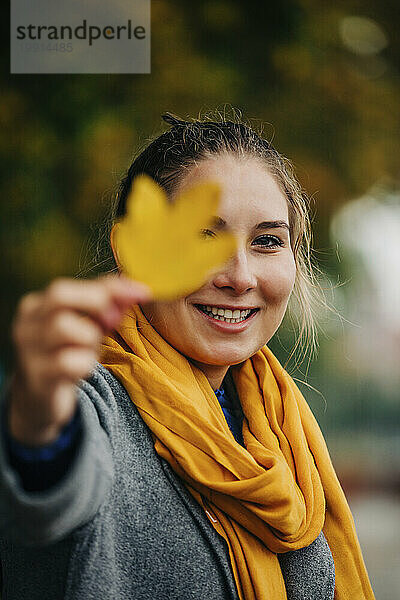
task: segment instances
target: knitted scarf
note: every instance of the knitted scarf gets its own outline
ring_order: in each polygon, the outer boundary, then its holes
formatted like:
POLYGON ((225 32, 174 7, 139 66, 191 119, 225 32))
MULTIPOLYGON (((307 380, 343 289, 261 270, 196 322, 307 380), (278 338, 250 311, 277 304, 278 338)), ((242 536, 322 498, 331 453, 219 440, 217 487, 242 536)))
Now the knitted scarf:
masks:
POLYGON ((149 323, 139 307, 135 305, 127 312, 118 330, 104 339, 100 362, 122 383, 153 435, 155 451, 167 461, 205 511, 214 528, 227 541, 233 573, 241 600, 286 600, 285 585, 276 554, 306 547, 323 531, 333 554, 336 578, 335 600, 370 600, 374 598, 364 564, 350 511, 334 470, 321 432, 304 398, 292 379, 266 346, 241 364, 230 367, 244 414, 243 427, 244 448, 237 443, 230 431, 218 401, 204 373, 163 339, 149 323))

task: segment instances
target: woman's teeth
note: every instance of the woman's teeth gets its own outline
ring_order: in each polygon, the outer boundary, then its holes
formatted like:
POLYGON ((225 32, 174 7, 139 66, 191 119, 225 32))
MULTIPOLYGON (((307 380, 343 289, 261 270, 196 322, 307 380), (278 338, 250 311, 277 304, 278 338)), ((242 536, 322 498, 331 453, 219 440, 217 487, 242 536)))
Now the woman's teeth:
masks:
POLYGON ((216 307, 212 307, 207 305, 199 305, 200 310, 205 313, 212 318, 230 323, 237 323, 245 320, 249 316, 253 309, 241 310, 233 310, 220 308, 216 307))

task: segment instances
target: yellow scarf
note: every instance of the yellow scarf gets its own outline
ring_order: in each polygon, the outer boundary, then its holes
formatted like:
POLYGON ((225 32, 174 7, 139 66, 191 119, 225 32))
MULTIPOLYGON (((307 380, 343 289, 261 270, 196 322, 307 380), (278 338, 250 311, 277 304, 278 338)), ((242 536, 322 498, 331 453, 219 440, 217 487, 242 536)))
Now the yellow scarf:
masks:
POLYGON ((249 359, 231 369, 244 414, 243 435, 246 449, 236 442, 228 426, 218 401, 205 375, 163 339, 149 323, 138 306, 133 306, 125 316, 117 332, 104 340, 100 362, 122 383, 153 436, 156 452, 168 462, 203 508, 215 529, 227 541, 233 571, 240 598, 244 600, 286 600, 286 593, 277 553, 299 549, 312 543, 323 529, 334 557, 336 577, 335 600, 369 600, 374 598, 365 568, 350 511, 330 460, 322 434, 301 392, 266 346, 249 359))

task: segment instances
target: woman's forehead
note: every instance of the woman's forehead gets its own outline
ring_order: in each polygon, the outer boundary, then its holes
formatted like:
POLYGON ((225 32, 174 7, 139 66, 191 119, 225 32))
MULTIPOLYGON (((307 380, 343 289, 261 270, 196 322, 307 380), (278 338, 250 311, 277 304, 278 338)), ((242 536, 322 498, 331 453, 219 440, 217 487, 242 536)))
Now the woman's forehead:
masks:
POLYGON ((286 198, 275 179, 259 159, 251 157, 240 157, 224 154, 202 160, 194 167, 186 171, 178 191, 188 188, 201 181, 212 180, 219 182, 222 188, 222 195, 219 216, 228 222, 230 218, 246 214, 259 221, 268 220, 280 220, 288 218, 288 210, 286 198))

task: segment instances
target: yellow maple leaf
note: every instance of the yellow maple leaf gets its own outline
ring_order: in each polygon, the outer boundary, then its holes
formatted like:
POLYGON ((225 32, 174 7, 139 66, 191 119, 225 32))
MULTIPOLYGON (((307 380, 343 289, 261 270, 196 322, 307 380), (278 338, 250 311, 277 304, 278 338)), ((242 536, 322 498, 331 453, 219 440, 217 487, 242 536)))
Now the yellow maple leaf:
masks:
POLYGON ((186 295, 201 287, 212 273, 220 267, 234 254, 237 244, 235 236, 227 233, 222 233, 215 237, 205 238, 201 233, 203 229, 211 226, 212 219, 216 216, 221 194, 221 188, 217 183, 211 182, 200 183, 178 195, 173 203, 169 202, 163 188, 147 175, 140 175, 135 180, 127 201, 127 209, 125 217, 112 228, 112 243, 123 272, 134 280, 147 284, 152 291, 155 298, 167 300, 186 295))

